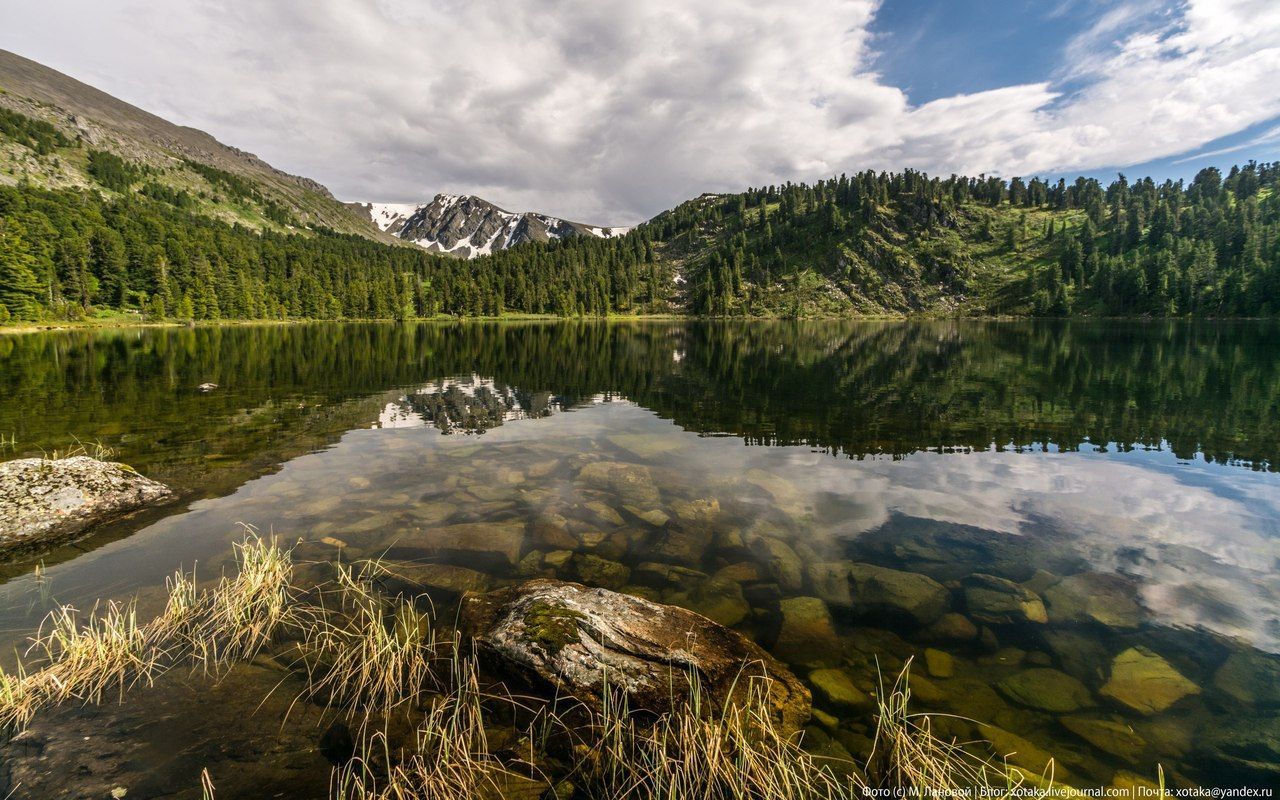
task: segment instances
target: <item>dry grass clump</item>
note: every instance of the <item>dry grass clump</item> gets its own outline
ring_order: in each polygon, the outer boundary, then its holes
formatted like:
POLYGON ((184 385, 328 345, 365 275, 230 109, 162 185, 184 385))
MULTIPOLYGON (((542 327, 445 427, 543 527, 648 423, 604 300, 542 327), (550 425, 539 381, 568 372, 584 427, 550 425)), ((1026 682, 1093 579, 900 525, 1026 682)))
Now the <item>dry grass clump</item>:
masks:
POLYGON ((289 553, 248 528, 244 540, 236 545, 237 573, 222 579, 211 589, 199 592, 193 579, 180 572, 168 581, 169 594, 165 609, 157 618, 140 625, 134 603, 108 602, 103 611, 82 615, 74 607, 60 606, 51 611, 27 652, 30 662, 11 673, 0 672, 0 729, 21 729, 42 709, 72 700, 88 704, 102 702, 109 693, 122 694, 137 683, 151 684, 155 677, 183 661, 221 669, 236 659, 251 658, 289 617, 292 567, 289 553))
POLYGON ((323 605, 336 596, 332 608, 322 607, 311 612, 305 626, 303 651, 309 674, 308 694, 325 699, 330 705, 351 713, 361 708, 387 714, 403 704, 420 700, 434 682, 431 663, 437 659, 438 644, 429 617, 418 614, 411 603, 393 602, 375 590, 373 581, 383 568, 376 562, 363 562, 359 567, 339 565, 334 589, 320 593, 323 605))
POLYGON ((882 685, 878 698, 877 723, 872 753, 867 762, 867 772, 876 788, 899 788, 927 790, 937 796, 960 796, 965 791, 980 788, 999 789, 1009 793, 1018 789, 1024 781, 1024 774, 1015 768, 982 757, 966 748, 966 743, 945 740, 934 733, 930 715, 909 713, 908 707, 910 696, 908 681, 911 664, 909 659, 890 690, 882 685))
POLYGON ((114 691, 122 698, 125 691, 137 682, 150 682, 159 668, 164 653, 144 626, 139 626, 135 603, 108 602, 103 613, 94 612, 83 619, 74 607, 66 606, 57 607, 47 618, 47 626, 37 634, 31 649, 42 653, 40 660, 47 665, 28 679, 38 681, 38 690, 49 704, 75 699, 85 703, 100 703, 107 694, 114 691))
POLYGON ((854 764, 819 758, 800 748, 798 737, 783 735, 768 710, 768 679, 754 679, 743 701, 712 715, 702 715, 700 689, 694 676, 689 702, 676 705, 676 710, 651 719, 630 714, 623 703, 608 701, 590 729, 590 740, 578 747, 580 774, 572 777, 582 796, 593 798, 622 798, 640 800, 686 800, 696 798, 711 800, 852 800, 861 789, 854 764))
POLYGON ((491 753, 485 724, 483 704, 488 697, 480 689, 474 662, 470 660, 453 660, 450 669, 451 689, 433 698, 417 727, 409 753, 392 753, 385 733, 377 732, 365 740, 359 756, 334 771, 330 794, 335 800, 455 800, 459 798, 500 797, 503 784, 517 775, 491 753))

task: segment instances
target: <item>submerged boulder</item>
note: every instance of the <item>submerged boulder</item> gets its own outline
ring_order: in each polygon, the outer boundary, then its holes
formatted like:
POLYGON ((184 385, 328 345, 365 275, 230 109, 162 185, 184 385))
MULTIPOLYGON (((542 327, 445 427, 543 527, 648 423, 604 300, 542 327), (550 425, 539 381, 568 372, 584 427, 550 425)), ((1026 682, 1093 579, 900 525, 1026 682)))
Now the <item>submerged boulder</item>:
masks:
POLYGON ((817 563, 809 566, 808 575, 819 596, 834 606, 850 608, 858 615, 884 615, 922 626, 937 620, 948 608, 949 594, 946 588, 931 578, 921 574, 891 569, 870 564, 842 561, 817 563))
POLYGON ((992 575, 979 573, 970 576, 963 581, 965 599, 970 615, 975 619, 990 624, 1046 623, 1048 619, 1047 611, 1041 598, 1030 590, 1009 580, 992 575))
POLYGON ((53 460, 38 458, 13 460, 0 464, 0 551, 27 546, 41 546, 72 539, 93 526, 166 501, 173 497, 173 492, 164 485, 146 478, 124 464, 107 462, 85 456, 53 460))
POLYGON ((810 717, 810 692, 785 666, 740 634, 688 610, 610 591, 561 581, 541 579, 486 594, 466 597, 461 610, 462 630, 473 639, 482 665, 536 687, 565 693, 598 709, 607 690, 625 692, 630 708, 659 714, 688 699, 690 676, 696 675, 704 706, 717 707, 746 698, 757 678, 767 677, 767 706, 785 732, 798 731, 810 717))
POLYGON ((1200 688, 1180 673, 1161 656, 1144 647, 1139 646, 1128 649, 1116 656, 1112 663, 1110 679, 1100 690, 1101 694, 1132 710, 1145 714, 1153 714, 1164 710, 1183 698, 1200 692, 1200 688))

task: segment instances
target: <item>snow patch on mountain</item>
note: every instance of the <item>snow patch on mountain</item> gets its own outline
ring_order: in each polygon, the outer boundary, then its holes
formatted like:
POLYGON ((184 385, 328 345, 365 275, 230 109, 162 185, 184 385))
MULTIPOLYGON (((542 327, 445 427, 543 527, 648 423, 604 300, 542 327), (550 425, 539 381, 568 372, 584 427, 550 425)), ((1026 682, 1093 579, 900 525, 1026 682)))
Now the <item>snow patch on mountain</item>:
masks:
POLYGON ((532 241, 542 242, 576 236, 612 237, 625 235, 632 228, 591 226, 533 212, 510 212, 475 196, 440 193, 428 204, 365 203, 360 205, 381 230, 433 252, 467 258, 475 258, 532 241))

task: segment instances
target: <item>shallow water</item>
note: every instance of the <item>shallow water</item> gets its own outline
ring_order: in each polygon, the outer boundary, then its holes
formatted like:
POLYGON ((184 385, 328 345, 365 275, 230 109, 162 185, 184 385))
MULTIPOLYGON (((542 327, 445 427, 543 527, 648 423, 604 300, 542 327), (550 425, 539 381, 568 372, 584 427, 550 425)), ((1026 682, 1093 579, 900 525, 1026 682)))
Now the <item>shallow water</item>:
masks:
MULTIPOLYGON (((38 334, 0 338, 0 433, 17 441, 5 457, 66 448, 78 437, 112 446, 118 458, 184 492, 180 504, 103 529, 88 540, 4 564, 0 624, 6 642, 21 643, 54 601, 86 607, 103 597, 156 597, 165 577, 183 565, 211 578, 227 566, 240 522, 298 542, 301 559, 385 557, 396 563, 446 563, 477 572, 436 573, 442 603, 451 579, 499 584, 544 574, 622 589, 695 609, 753 636, 803 675, 838 668, 866 692, 914 655, 916 709, 954 713, 998 727, 975 732, 1015 750, 1049 750, 1078 786, 1107 785, 1131 772, 1152 779, 1158 762, 1183 784, 1261 785, 1280 776, 1280 329, 1269 323, 772 322, 735 324, 344 324, 38 334), (945 608, 886 602, 851 604, 821 576, 847 561, 927 576, 944 586, 945 608), (1135 658, 1160 687, 1133 692, 1118 680, 1135 658), (990 609, 991 588, 1041 610, 1010 614, 990 609), (425 533, 466 523, 453 547, 425 533)), ((126 785, 132 797, 198 790, 198 767, 269 770, 287 796, 312 797, 325 783, 296 778, 322 769, 307 734, 290 733, 246 690, 244 728, 240 750, 192 726, 143 726, 138 697, 118 711, 69 712, 45 724, 40 758, 8 748, 5 769, 50 793, 126 785), (87 729, 110 742, 152 742, 65 772, 65 754, 87 729)), ((177 679, 152 690, 170 716, 203 715, 200 691, 177 679)), ((840 721, 836 739, 856 752, 870 720, 819 692, 818 704, 840 721)))

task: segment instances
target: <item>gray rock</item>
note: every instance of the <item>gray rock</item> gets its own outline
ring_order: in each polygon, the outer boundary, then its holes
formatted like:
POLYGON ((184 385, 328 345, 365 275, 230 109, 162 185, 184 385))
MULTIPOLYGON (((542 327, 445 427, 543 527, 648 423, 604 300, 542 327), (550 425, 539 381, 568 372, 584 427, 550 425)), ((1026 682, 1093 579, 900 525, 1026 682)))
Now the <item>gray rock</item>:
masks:
POLYGON ((660 494, 653 481, 651 472, 648 467, 620 462, 608 462, 603 461, 587 463, 579 473, 579 480, 591 487, 614 493, 622 504, 646 508, 651 508, 659 504, 660 494))
POLYGON ((1048 621, 1047 611, 1040 597, 1028 589, 1016 583, 996 576, 984 574, 973 574, 963 581, 964 594, 970 617, 989 624, 1044 623, 1048 621))
POLYGON ((704 706, 710 709, 741 701, 761 676, 768 676, 768 708, 785 731, 798 731, 809 718, 811 702, 808 689, 784 666, 745 637, 688 610, 614 592, 551 580, 534 580, 519 586, 465 598, 461 610, 462 629, 474 639, 482 664, 544 689, 556 689, 594 707, 601 706, 607 673, 609 689, 625 691, 631 709, 662 712, 683 701, 689 674, 698 675, 704 706))
POLYGON ((40 458, 13 460, 0 464, 0 551, 15 548, 48 546, 75 538, 94 526, 167 501, 173 497, 173 492, 165 486, 142 476, 127 465, 102 461, 85 456, 53 460, 40 458))

